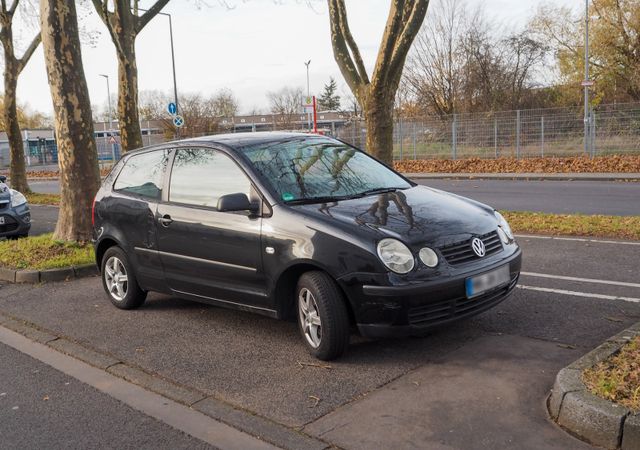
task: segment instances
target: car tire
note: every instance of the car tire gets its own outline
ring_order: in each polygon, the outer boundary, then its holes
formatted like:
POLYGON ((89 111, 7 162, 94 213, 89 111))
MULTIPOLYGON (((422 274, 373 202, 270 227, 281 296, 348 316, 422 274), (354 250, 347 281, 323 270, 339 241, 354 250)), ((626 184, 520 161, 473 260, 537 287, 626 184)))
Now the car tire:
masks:
POLYGON ((299 328, 306 347, 313 356, 321 360, 331 360, 339 357, 345 352, 349 344, 349 335, 350 329, 348 312, 344 297, 333 279, 325 273, 320 271, 312 271, 302 275, 297 284, 295 302, 299 328))
POLYGON ((105 253, 102 259, 101 266, 101 276, 103 287, 113 305, 121 309, 134 309, 140 307, 146 300, 147 293, 140 288, 138 284, 133 270, 125 252, 119 247, 115 246, 109 248, 105 253))

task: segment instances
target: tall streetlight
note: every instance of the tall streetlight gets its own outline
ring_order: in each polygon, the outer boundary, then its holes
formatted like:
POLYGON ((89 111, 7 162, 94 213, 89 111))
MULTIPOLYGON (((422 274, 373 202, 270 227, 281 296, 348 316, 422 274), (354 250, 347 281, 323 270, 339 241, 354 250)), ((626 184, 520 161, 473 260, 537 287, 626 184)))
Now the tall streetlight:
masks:
MULTIPOLYGON (((172 64, 173 83, 174 91, 174 102, 176 106, 176 115, 180 114, 179 113, 179 108, 177 88, 175 59, 174 44, 172 26, 172 18, 171 14, 163 12, 159 12, 156 14, 160 15, 167 16, 169 20, 169 29, 170 41, 172 64)), ((149 11, 145 9, 138 8, 139 11, 149 11)), ((178 136, 180 131, 178 127, 177 130, 178 136)))
MULTIPOLYGON (((111 104, 111 100, 109 80, 109 76, 104 74, 100 74, 100 76, 105 78, 106 79, 108 98, 108 105, 109 127, 109 134, 113 135, 112 134, 113 130, 112 115, 111 104)), ((112 162, 115 163, 115 147, 113 143, 111 144, 112 156, 112 162)))
POLYGON ((584 149, 585 153, 590 154, 590 148, 589 144, 590 138, 590 128, 589 93, 589 86, 590 82, 589 77, 589 0, 585 0, 585 58, 584 62, 585 70, 585 75, 583 84, 584 86, 584 149))
MULTIPOLYGON (((307 102, 304 103, 307 104, 309 100, 310 94, 309 72, 309 66, 312 60, 308 60, 308 61, 304 63, 306 67, 307 85, 307 102)), ((311 117, 309 112, 307 110, 308 124, 308 130, 312 129, 311 128, 311 117)))

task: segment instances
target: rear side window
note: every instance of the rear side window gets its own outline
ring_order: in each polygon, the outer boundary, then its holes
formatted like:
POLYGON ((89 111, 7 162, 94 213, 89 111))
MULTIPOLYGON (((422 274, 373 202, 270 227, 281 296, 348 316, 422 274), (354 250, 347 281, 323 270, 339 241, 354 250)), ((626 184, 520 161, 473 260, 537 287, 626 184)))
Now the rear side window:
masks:
POLYGON ((163 176, 168 160, 168 150, 158 150, 130 157, 126 162, 118 177, 114 186, 114 190, 157 200, 161 198, 163 176))
POLYGON ((250 197, 251 184, 248 178, 232 159, 223 153, 211 149, 195 148, 177 150, 173 165, 170 183, 169 200, 178 203, 216 208, 219 197, 228 194, 243 193, 250 197))

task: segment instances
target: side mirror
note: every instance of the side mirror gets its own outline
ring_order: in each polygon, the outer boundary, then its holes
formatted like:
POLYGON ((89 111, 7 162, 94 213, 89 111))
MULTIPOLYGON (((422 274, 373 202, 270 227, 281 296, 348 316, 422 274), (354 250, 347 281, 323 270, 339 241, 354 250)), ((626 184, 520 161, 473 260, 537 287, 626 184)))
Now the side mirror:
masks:
POLYGON ((0 175, 0 182, 2 183, 6 183, 7 177, 3 175, 0 175))
POLYGON ((233 194, 229 194, 222 196, 218 199, 217 207, 218 211, 223 212, 246 211, 257 212, 258 208, 257 205, 252 205, 248 198, 246 194, 242 193, 235 193, 233 194))

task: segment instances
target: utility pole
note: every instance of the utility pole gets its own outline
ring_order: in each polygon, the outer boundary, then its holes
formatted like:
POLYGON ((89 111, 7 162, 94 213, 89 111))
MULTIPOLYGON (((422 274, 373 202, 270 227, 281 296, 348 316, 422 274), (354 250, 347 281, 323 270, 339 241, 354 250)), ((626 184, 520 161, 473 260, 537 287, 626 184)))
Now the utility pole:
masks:
POLYGON ((590 148, 589 144, 590 136, 590 118, 589 95, 589 21, 589 0, 585 0, 585 59, 584 64, 585 68, 584 87, 584 149, 585 153, 590 155, 590 148))

